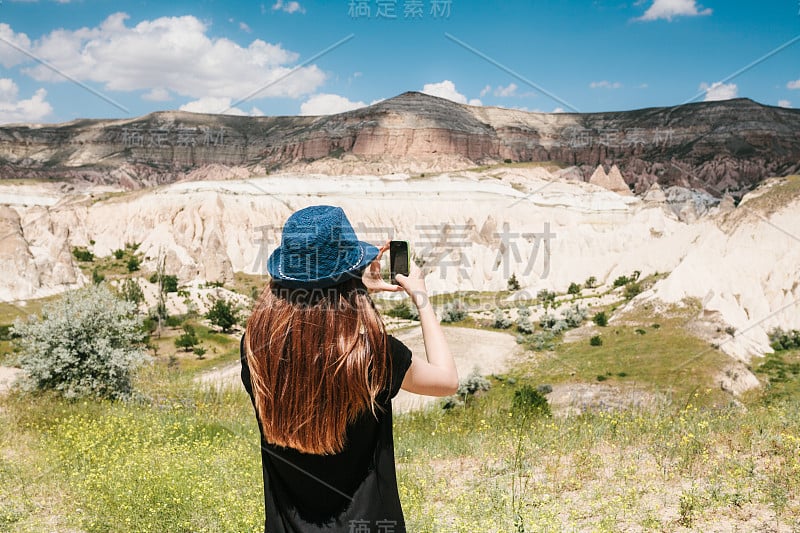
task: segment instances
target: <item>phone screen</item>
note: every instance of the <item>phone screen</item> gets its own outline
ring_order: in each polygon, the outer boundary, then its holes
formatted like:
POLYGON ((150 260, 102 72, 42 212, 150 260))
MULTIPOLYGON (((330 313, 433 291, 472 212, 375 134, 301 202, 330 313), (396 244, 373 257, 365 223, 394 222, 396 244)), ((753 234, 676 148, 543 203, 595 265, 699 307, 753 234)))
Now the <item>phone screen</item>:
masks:
POLYGON ((407 276, 409 273, 409 266, 408 241, 391 241, 389 250, 390 254, 390 283, 396 284, 395 275, 399 273, 407 276))

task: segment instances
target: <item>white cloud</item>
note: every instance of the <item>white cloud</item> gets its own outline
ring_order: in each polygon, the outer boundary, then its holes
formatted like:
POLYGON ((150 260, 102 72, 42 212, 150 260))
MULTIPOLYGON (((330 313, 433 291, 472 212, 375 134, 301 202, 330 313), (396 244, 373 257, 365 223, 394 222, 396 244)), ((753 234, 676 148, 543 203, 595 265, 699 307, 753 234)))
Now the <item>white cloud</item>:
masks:
POLYGON ((474 106, 481 106, 482 102, 478 99, 471 99, 468 101, 467 97, 457 91, 454 83, 448 79, 441 82, 425 84, 421 92, 427 94, 447 99, 457 103, 466 104, 474 106))
POLYGON ((305 102, 301 104, 300 110, 300 114, 308 116, 325 115, 340 113, 367 106, 363 101, 354 102, 340 95, 320 93, 312 96, 305 102))
POLYGON ((30 47, 30 41, 26 34, 22 33, 15 33, 11 27, 5 23, 0 23, 0 53, 0 65, 6 68, 10 68, 26 61, 29 59, 26 55, 20 52, 15 46, 27 51, 30 47))
POLYGON ((710 85, 704 82, 700 84, 700 90, 705 91, 706 95, 704 101, 714 101, 731 99, 737 97, 738 91, 737 85, 733 83, 729 84, 725 84, 721 82, 715 82, 710 85))
POLYGON ((297 1, 293 1, 285 2, 282 0, 278 0, 272 5, 272 10, 275 11, 280 10, 290 14, 297 13, 305 14, 306 10, 297 1))
POLYGON ((493 92, 494 96, 501 97, 508 97, 515 96, 518 88, 516 84, 512 82, 507 87, 499 86, 493 92))
POLYGON ((712 14, 712 9, 699 7, 696 0, 654 0, 653 3, 642 16, 637 19, 643 21, 651 21, 660 19, 664 19, 670 21, 675 17, 682 16, 704 16, 712 14))
POLYGON ((787 88, 790 89, 794 90, 796 89, 800 89, 800 79, 797 80, 788 82, 787 84, 787 88))
MULTIPOLYGON (((324 82, 325 74, 315 65, 302 67, 293 72, 290 65, 298 59, 298 54, 256 38, 246 48, 226 38, 212 38, 207 35, 208 26, 193 16, 167 17, 143 21, 132 27, 125 26, 128 14, 117 13, 110 16, 97 27, 72 30, 57 29, 30 45, 31 52, 52 64, 59 71, 81 81, 101 83, 106 91, 131 91, 161 89, 183 96, 199 99, 209 97, 237 99, 257 92, 257 98, 274 97, 296 98, 312 93, 324 82)), ((65 77, 41 65, 34 65, 22 70, 38 81, 63 82, 65 77)))
POLYGON ((260 109, 253 107, 249 113, 237 107, 231 107, 232 101, 230 97, 204 97, 180 106, 179 110, 198 113, 235 115, 244 116, 262 116, 263 114, 260 109))
POLYGON ((166 101, 171 100, 171 97, 169 91, 163 88, 153 88, 152 90, 142 96, 142 99, 150 101, 166 101))
POLYGON ((778 106, 784 108, 792 108, 792 105, 790 101, 788 100, 783 99, 778 101, 778 106))
POLYGON ((535 93, 518 93, 519 86, 512 82, 505 86, 499 85, 493 89, 491 85, 486 85, 480 92, 480 97, 484 97, 489 94, 492 94, 496 97, 504 98, 513 97, 520 97, 535 96, 535 93))
POLYGON ((16 84, 13 80, 6 78, 0 78, 0 123, 33 122, 37 122, 52 113, 53 108, 46 100, 47 91, 42 88, 38 89, 31 98, 24 100, 18 100, 18 88, 16 84))
POLYGON ((251 33, 253 31, 252 30, 247 23, 243 22, 239 22, 239 28, 243 31, 247 33, 251 33))
POLYGON ((467 103, 468 105, 473 106, 481 106, 483 105, 481 100, 476 98, 471 98, 467 103))
POLYGON ((557 107, 552 110, 552 113, 563 113, 566 111, 561 107, 557 107))
POLYGON ((590 88, 595 89, 617 89, 622 88, 622 84, 619 82, 610 82, 606 80, 600 81, 592 81, 589 85, 590 88))

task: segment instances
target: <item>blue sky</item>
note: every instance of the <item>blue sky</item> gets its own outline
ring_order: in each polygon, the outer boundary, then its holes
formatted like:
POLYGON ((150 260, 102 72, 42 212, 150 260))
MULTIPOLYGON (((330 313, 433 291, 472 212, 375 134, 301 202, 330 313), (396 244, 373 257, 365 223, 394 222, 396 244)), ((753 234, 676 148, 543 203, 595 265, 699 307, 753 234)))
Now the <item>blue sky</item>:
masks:
POLYGON ((1 0, 0 5, 0 122, 61 122, 81 118, 124 118, 169 109, 261 115, 322 114, 347 110, 414 89, 466 103, 541 111, 609 111, 673 105, 690 100, 748 97, 765 104, 800 107, 800 0, 757 2, 741 0, 545 0, 495 3, 469 0, 370 0, 231 2, 209 0, 168 2, 116 0, 1 0))

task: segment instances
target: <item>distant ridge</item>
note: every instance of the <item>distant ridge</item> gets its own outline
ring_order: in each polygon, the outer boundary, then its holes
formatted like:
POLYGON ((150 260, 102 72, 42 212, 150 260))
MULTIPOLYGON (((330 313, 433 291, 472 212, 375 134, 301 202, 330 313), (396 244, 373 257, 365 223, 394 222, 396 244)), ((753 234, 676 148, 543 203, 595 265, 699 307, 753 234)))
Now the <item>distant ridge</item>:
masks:
POLYGON ((211 164, 257 174, 296 167, 326 158, 352 160, 355 166, 360 162, 386 162, 399 169, 407 161, 457 161, 474 165, 515 161, 551 161, 578 168, 586 180, 598 165, 617 166, 624 181, 642 194, 656 181, 663 187, 674 185, 703 189, 720 198, 726 190, 738 198, 765 178, 800 172, 800 110, 766 106, 744 98, 620 112, 547 114, 491 107, 472 107, 416 92, 408 92, 367 107, 335 115, 315 117, 298 116, 250 117, 199 114, 175 111, 157 112, 138 118, 118 120, 79 120, 57 125, 9 125, 0 127, 0 177, 84 180, 136 188, 174 181, 211 164))

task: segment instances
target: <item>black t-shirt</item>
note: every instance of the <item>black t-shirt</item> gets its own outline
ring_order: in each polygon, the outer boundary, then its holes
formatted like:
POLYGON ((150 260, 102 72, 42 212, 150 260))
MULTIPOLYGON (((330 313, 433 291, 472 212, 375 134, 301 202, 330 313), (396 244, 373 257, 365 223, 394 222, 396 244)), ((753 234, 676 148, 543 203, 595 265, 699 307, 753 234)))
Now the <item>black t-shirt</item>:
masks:
MULTIPOLYGON (((326 455, 307 454, 292 448, 281 447, 268 443, 261 432, 261 448, 265 501, 265 533, 321 532, 378 532, 405 533, 406 529, 397 488, 394 457, 391 400, 398 392, 411 362, 411 351, 400 341, 389 335, 389 351, 392 363, 391 384, 387 394, 379 396, 385 411, 381 412, 376 409, 377 419, 368 408, 355 422, 348 425, 345 449, 338 454, 326 455)), ((240 347, 242 368, 241 379, 252 401, 253 395, 243 336, 240 347)))

